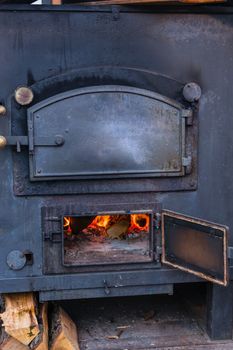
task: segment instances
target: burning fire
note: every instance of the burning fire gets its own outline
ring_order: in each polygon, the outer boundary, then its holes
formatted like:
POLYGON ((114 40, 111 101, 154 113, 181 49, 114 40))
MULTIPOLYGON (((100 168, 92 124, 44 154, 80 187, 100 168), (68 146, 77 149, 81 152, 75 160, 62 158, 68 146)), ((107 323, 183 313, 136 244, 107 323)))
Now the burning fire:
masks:
MULTIPOLYGON (((126 232, 126 234, 130 234, 134 231, 138 232, 143 231, 149 231, 149 225, 150 223, 148 214, 131 214, 129 219, 129 215, 118 215, 118 218, 115 217, 110 215, 102 215, 96 216, 92 222, 87 226, 87 228, 99 230, 99 234, 104 236, 108 236, 108 232, 107 234, 108 229, 118 222, 122 220, 126 220, 128 219, 124 217, 128 217, 129 223, 128 228, 126 232)), ((71 222, 71 217, 64 217, 64 221, 63 225, 66 235, 71 235, 72 233, 71 222)))
POLYGON ((149 229, 149 216, 146 214, 132 214, 131 217, 131 225, 130 229, 132 230, 136 228, 137 229, 144 231, 148 231, 149 229))
POLYGON ((70 220, 71 222, 70 217, 64 217, 64 224, 63 225, 65 229, 70 226, 70 220))
POLYGON ((103 216, 96 216, 95 218, 89 226, 90 227, 102 227, 106 229, 108 228, 111 218, 111 216, 109 215, 105 215, 103 216))
POLYGON ((64 217, 64 220, 63 225, 64 229, 68 235, 72 234, 72 230, 70 224, 71 226, 71 217, 64 217))

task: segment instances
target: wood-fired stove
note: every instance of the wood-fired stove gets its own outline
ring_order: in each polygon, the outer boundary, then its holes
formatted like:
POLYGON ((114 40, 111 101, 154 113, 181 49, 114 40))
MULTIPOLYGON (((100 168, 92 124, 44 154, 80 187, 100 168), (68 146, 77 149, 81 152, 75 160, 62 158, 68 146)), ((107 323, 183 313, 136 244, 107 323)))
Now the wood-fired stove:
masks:
POLYGON ((111 7, 6 5, 0 5, 0 74, 1 78, 0 95, 0 146, 0 196, 1 200, 0 225, 0 292, 39 291, 40 301, 53 300, 164 293, 172 294, 174 283, 208 281, 208 331, 212 338, 230 338, 232 327, 232 269, 230 264, 233 222, 232 208, 233 204, 232 87, 233 11, 231 6, 189 6, 111 7))

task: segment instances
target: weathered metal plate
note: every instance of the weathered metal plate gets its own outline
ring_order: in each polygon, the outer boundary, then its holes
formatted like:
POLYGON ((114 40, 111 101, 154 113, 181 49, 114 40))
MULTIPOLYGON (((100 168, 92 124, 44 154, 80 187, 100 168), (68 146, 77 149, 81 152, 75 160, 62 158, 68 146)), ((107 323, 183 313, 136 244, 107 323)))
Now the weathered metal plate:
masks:
POLYGON ((83 88, 63 93, 55 96, 35 105, 28 110, 29 138, 33 149, 33 138, 61 135, 65 142, 59 147, 34 146, 33 152, 30 158, 30 180, 46 180, 106 177, 149 176, 183 176, 185 173, 183 160, 185 156, 185 120, 182 105, 170 99, 153 92, 142 89, 114 85, 116 86, 100 86, 83 88))
POLYGON ((206 280, 225 286, 228 284, 228 260, 227 256, 228 234, 228 227, 182 215, 168 211, 163 211, 162 216, 162 261, 163 263, 177 268, 196 275, 206 280))

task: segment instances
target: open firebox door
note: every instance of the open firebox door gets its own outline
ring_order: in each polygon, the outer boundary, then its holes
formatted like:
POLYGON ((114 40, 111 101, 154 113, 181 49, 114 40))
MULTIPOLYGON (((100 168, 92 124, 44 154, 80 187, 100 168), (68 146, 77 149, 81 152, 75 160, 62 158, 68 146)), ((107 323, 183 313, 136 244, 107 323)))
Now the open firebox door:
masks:
POLYGON ((228 228, 225 226, 187 216, 181 215, 177 213, 169 211, 163 211, 161 223, 162 231, 162 262, 165 264, 179 269, 195 275, 206 280, 220 285, 227 286, 228 282, 228 228))

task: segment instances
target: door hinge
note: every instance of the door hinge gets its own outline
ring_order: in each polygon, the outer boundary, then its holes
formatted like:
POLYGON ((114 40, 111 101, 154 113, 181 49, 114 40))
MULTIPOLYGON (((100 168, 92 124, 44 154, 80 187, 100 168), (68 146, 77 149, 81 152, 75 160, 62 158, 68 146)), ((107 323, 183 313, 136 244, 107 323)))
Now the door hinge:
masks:
POLYGON ((182 166, 185 167, 185 172, 186 174, 190 174, 191 173, 192 163, 192 157, 190 156, 186 157, 182 157, 182 166))
POLYGON ((229 246, 227 252, 227 254, 229 259, 233 259, 233 246, 229 246))
POLYGON ((161 215, 160 213, 156 213, 154 216, 153 221, 153 225, 156 230, 159 230, 161 225, 161 215))
POLYGON ((186 118, 186 125, 192 125, 193 123, 193 113, 192 109, 182 109, 181 116, 184 118, 186 118))

